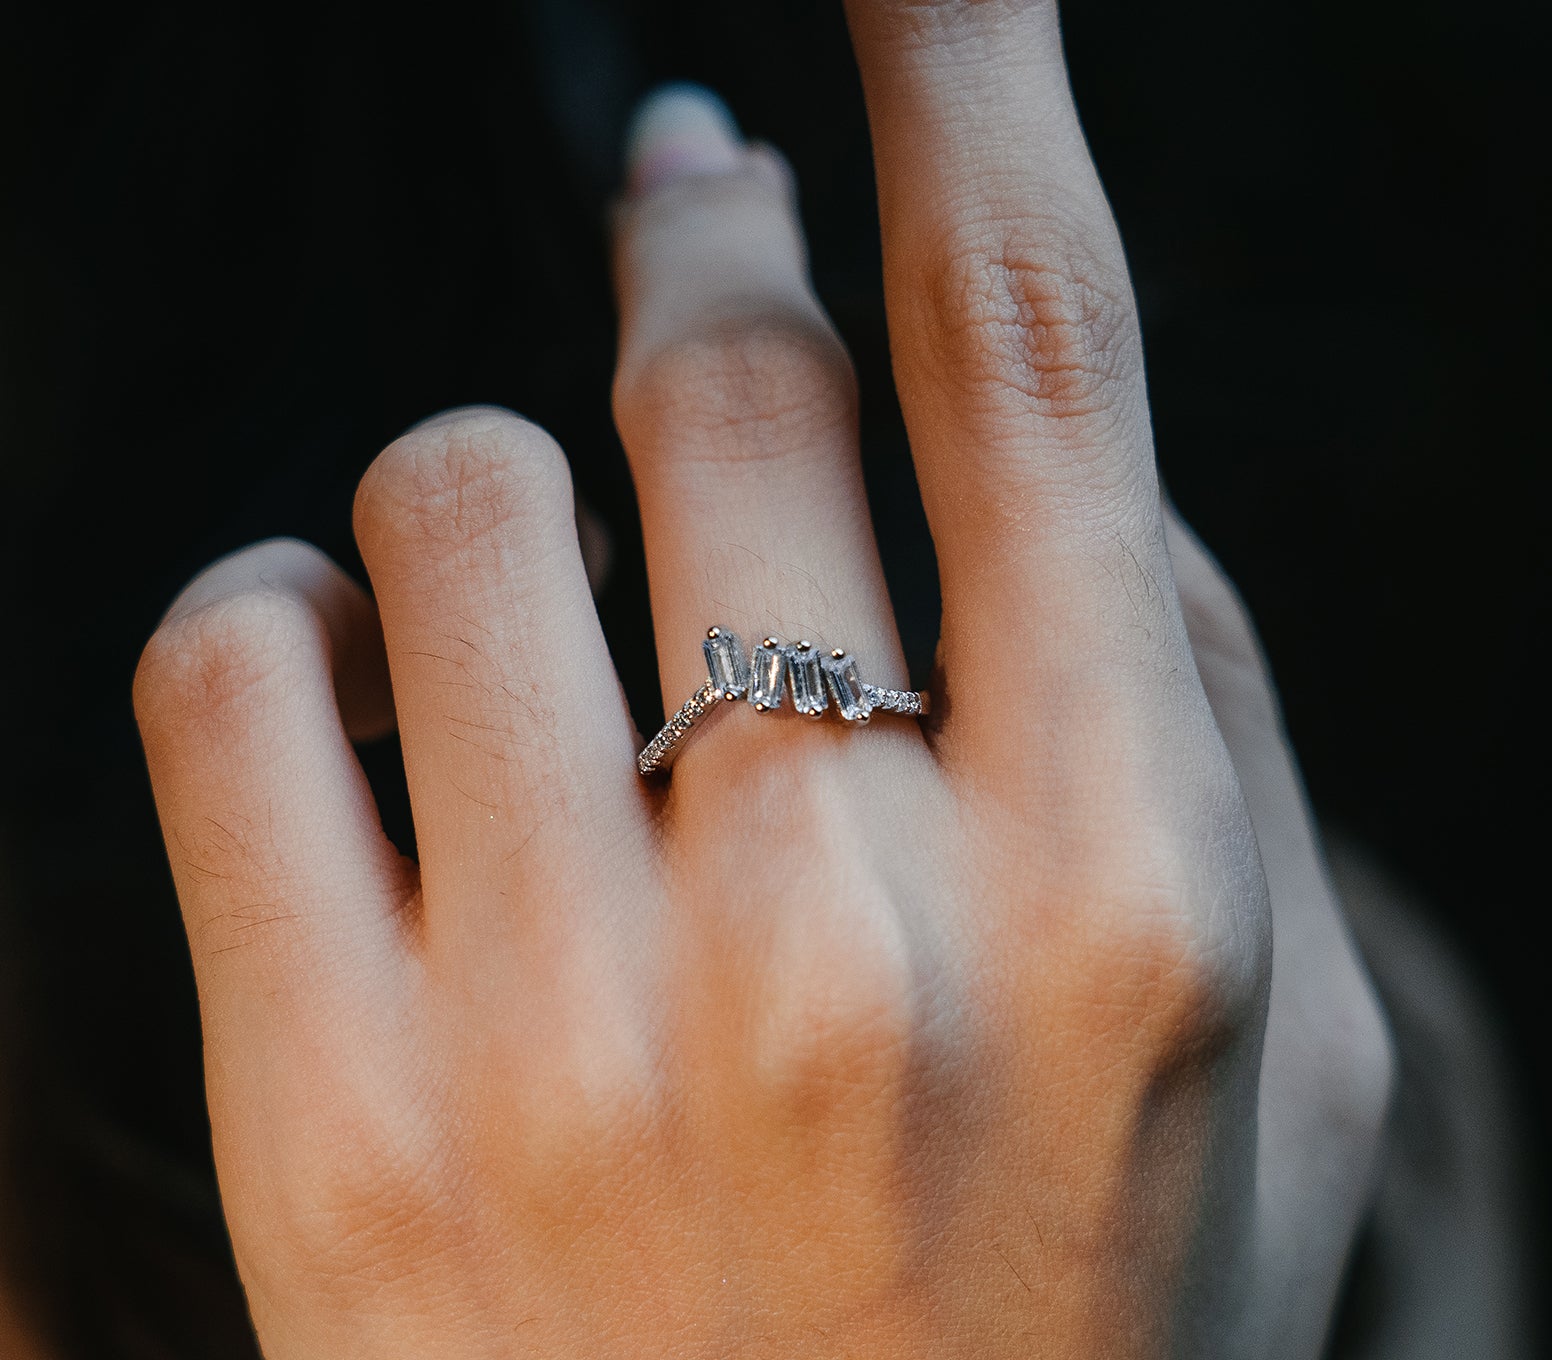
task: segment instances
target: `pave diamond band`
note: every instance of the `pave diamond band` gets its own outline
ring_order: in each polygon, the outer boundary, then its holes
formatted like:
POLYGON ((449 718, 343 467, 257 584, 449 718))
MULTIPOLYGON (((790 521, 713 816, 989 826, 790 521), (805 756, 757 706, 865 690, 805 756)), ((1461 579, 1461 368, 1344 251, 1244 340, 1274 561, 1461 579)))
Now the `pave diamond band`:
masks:
POLYGON ((770 635, 748 652, 735 633, 719 627, 711 627, 701 645, 709 674, 706 683, 674 713, 638 756, 638 771, 646 777, 666 768, 691 731, 721 704, 744 699, 756 712, 767 713, 782 709, 789 694, 794 712, 819 719, 832 710, 846 723, 864 725, 876 711, 921 718, 930 710, 927 692, 889 689, 862 682, 855 659, 842 648, 825 653, 806 640, 788 644, 770 635))

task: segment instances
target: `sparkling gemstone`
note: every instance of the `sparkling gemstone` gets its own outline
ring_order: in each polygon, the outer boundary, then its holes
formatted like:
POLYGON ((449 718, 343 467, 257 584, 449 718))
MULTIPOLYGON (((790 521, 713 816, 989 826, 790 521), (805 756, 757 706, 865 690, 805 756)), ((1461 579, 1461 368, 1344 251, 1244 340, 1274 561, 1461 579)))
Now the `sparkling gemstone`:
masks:
POLYGON ((714 629, 715 636, 708 635, 702 644, 711 683, 720 694, 729 699, 742 697, 749 687, 749 666, 740 639, 729 630, 714 629))
POLYGON ((847 652, 838 657, 828 654, 822 658, 823 671, 842 718, 851 721, 867 721, 872 711, 872 702, 861 681, 855 659, 847 652))
POLYGON ((762 709, 775 709, 782 705, 787 662, 786 649, 777 644, 764 641, 754 649, 750 665, 750 679, 747 697, 751 704, 762 709))
POLYGON ((799 646, 788 647, 788 669, 795 709, 800 713, 814 716, 821 713, 829 706, 818 652, 811 646, 799 646))

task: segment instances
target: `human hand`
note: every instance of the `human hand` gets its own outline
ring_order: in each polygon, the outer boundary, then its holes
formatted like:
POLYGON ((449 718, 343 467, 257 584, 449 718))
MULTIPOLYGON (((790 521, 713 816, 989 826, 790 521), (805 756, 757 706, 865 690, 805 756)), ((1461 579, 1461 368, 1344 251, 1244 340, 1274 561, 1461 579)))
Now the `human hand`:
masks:
MULTIPOLYGON (((372 1356, 1315 1356, 1364 1199, 1389 1079, 1386 1031, 1328 888, 1252 635, 1222 576, 1158 498, 1134 311, 1118 242, 1070 104, 1051 5, 854 0, 850 13, 874 126, 895 369, 944 588, 937 715, 928 729, 886 716, 865 729, 722 711, 687 746, 668 781, 647 783, 580 562, 566 462, 547 435, 498 410, 452 412, 396 440, 362 480, 355 523, 377 602, 303 544, 264 543, 214 565, 189 585, 149 644, 136 679, 137 712, 199 979, 216 1156, 228 1220, 261 1342, 270 1358, 372 1356), (386 842, 350 742, 398 721, 420 864, 386 842)), ((809 287, 787 173, 774 154, 729 140, 713 112, 681 97, 647 116, 617 234, 622 336, 614 406, 639 490, 666 704, 671 711, 705 679, 697 643, 708 623, 850 646, 875 682, 903 684, 903 663, 860 481, 851 368, 809 287)))

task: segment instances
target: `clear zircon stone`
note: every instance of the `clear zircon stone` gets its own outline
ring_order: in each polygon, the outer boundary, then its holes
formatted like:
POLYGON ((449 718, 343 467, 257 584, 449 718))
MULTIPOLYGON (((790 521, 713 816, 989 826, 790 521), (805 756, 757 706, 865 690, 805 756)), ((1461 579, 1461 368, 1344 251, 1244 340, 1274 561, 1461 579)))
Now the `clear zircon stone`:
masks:
POLYGON ((750 681, 747 697, 750 704, 765 710, 779 708, 783 700, 787 661, 786 648, 763 641, 753 652, 750 665, 750 681))
POLYGON ((848 652, 840 656, 826 655, 821 663, 839 712, 844 720, 866 722, 871 715, 872 703, 863 686, 855 660, 848 652))
POLYGON ((795 709, 801 714, 818 715, 826 710, 828 703, 818 652, 812 647, 793 646, 788 648, 788 669, 795 709))
POLYGON ((742 644, 736 635, 726 629, 714 629, 715 636, 709 635, 702 644, 711 683, 724 698, 735 699, 744 695, 749 687, 749 666, 742 644))

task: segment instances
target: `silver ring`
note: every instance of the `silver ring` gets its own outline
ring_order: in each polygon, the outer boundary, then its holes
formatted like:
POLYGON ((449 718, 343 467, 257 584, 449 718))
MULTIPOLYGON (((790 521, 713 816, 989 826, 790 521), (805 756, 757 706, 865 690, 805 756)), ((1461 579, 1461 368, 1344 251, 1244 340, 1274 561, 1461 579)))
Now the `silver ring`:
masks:
POLYGON ((862 682, 854 658, 841 647, 826 653, 806 640, 788 644, 768 635, 749 653, 731 630, 711 626, 702 645, 709 679, 664 725, 638 755, 639 774, 647 777, 666 768, 691 732, 719 705, 745 699, 756 712, 768 714, 782 709, 789 694, 794 712, 818 719, 832 711, 848 724, 863 725, 878 711, 920 718, 930 711, 930 695, 924 691, 890 689, 862 682))

